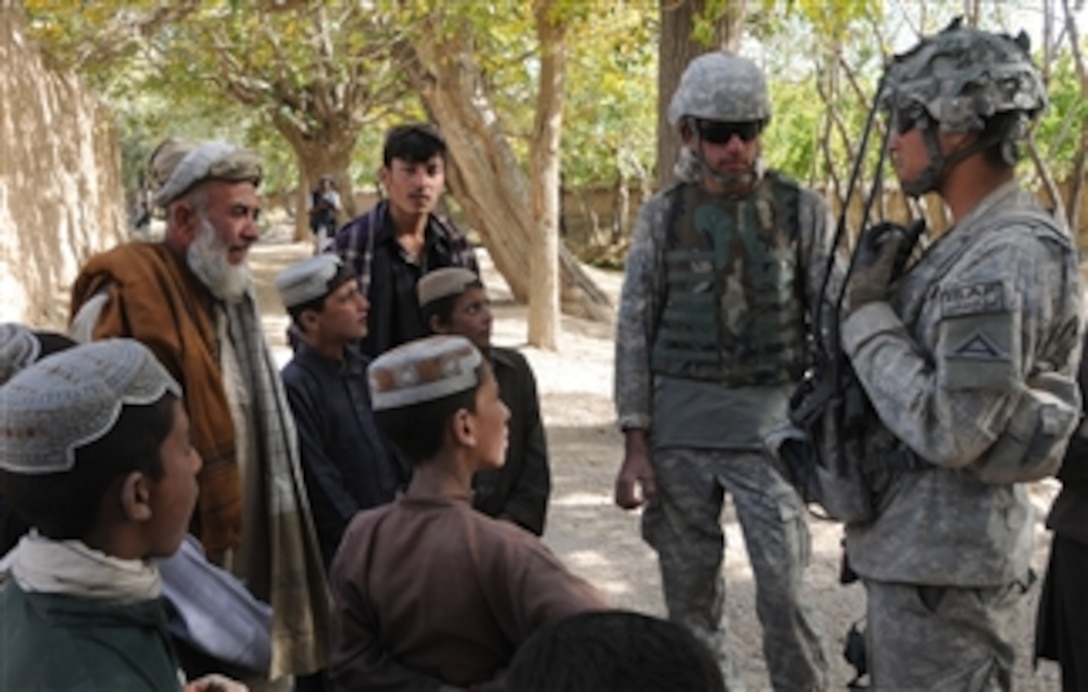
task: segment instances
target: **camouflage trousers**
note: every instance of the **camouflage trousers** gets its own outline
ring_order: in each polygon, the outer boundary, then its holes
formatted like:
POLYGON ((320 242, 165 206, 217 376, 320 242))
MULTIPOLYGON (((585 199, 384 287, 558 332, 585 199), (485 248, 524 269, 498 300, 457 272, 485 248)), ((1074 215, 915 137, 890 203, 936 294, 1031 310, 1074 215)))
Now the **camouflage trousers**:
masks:
POLYGON ((731 646, 727 617, 722 613, 726 587, 721 573, 725 540, 720 521, 725 491, 731 493, 756 581, 756 608, 763 630, 763 651, 773 689, 795 692, 826 689, 827 661, 822 637, 803 589, 803 573, 810 556, 810 539, 804 507, 795 490, 774 469, 769 459, 761 452, 699 449, 669 449, 654 451, 653 460, 659 494, 647 506, 642 518, 642 536, 658 553, 668 618, 689 628, 718 655, 728 690, 733 692, 744 689, 731 646))
POLYGON ((890 583, 864 579, 867 595, 866 649, 872 690, 946 690, 950 692, 969 692, 1011 689, 1016 646, 1021 624, 1023 597, 1030 584, 1030 575, 1011 584, 993 588, 959 588, 890 583))

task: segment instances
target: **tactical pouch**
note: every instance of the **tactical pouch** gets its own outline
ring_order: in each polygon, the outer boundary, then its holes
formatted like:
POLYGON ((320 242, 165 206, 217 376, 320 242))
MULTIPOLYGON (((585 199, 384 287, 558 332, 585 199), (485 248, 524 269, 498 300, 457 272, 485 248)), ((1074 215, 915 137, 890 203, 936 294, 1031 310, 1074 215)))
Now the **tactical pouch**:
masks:
MULTIPOLYGON (((790 408, 791 433, 768 439, 768 447, 788 480, 795 485, 806 501, 821 504, 830 519, 856 524, 871 521, 875 514, 875 496, 872 477, 876 470, 865 446, 870 426, 876 415, 840 346, 839 321, 846 283, 859 254, 878 251, 881 242, 889 233, 902 235, 892 269, 892 278, 901 273, 924 230, 924 222, 918 221, 907 228, 891 223, 883 223, 866 230, 835 298, 828 297, 834 265, 830 258, 813 329, 816 347, 812 366, 793 395, 790 408)), ((843 227, 843 219, 836 234, 835 247, 843 227)))
POLYGON ((1070 377, 1053 371, 1031 377, 1021 392, 1015 409, 1004 431, 987 451, 969 467, 981 481, 990 484, 1007 484, 1031 482, 1053 475, 1059 468, 1070 437, 1078 425, 1080 417, 1079 395, 1076 381, 1070 377))
POLYGON ((803 381, 792 402, 791 415, 792 424, 771 434, 766 442, 769 451, 787 480, 796 487, 806 502, 815 502, 824 508, 828 518, 847 523, 863 523, 871 520, 874 514, 873 493, 863 458, 862 441, 864 437, 858 428, 868 407, 865 395, 850 371, 846 385, 837 378, 813 378, 803 381))

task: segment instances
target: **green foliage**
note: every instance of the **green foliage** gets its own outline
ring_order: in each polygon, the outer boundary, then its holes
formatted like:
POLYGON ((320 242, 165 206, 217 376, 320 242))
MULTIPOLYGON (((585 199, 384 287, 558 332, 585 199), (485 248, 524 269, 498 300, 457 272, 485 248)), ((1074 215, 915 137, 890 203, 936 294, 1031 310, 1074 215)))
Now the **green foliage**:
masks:
MULTIPOLYGON (((555 0, 551 15, 567 26, 567 69, 563 139, 563 182, 566 187, 614 183, 618 178, 638 179, 652 168, 656 119, 656 3, 649 0, 606 1, 555 0)), ((535 34, 534 3, 518 0, 501 0, 488 3, 454 3, 437 12, 426 3, 409 4, 412 12, 424 12, 432 23, 427 29, 470 43, 472 56, 481 73, 482 88, 512 148, 525 168, 534 116, 540 51, 535 34)), ((404 16, 405 25, 419 25, 421 17, 404 16)))
POLYGON ((643 6, 618 3, 602 8, 591 20, 578 26, 571 40, 572 53, 568 67, 567 110, 564 121, 563 160, 564 186, 571 187, 596 184, 611 184, 620 179, 637 181, 649 177, 655 153, 656 107, 657 98, 656 79, 657 62, 655 24, 646 18, 653 11, 648 2, 643 6))
POLYGON ((780 78, 774 82, 771 93, 773 118, 772 123, 762 138, 766 160, 769 165, 803 181, 811 181, 818 176, 818 168, 820 157, 819 144, 823 115, 818 108, 813 108, 812 104, 819 103, 820 98, 812 81, 788 81, 780 78))
MULTIPOLYGON (((480 72, 480 90, 523 165, 534 116, 540 50, 535 33, 537 4, 531 0, 456 1, 420 0, 377 0, 373 3, 300 1, 274 3, 258 0, 97 0, 24 0, 33 31, 59 65, 74 67, 114 109, 122 133, 126 183, 133 185, 151 147, 166 133, 236 139, 260 150, 267 162, 269 188, 292 187, 298 179, 293 146, 283 140, 285 123, 305 142, 322 142, 329 128, 353 127, 359 133, 349 171, 358 184, 374 184, 384 130, 397 121, 426 117, 416 96, 405 92, 406 80, 395 59, 399 44, 440 39, 466 47, 480 72)), ((747 0, 745 24, 749 38, 744 51, 759 60, 768 74, 775 116, 763 140, 767 162, 803 180, 822 183, 834 174, 846 178, 885 57, 912 44, 918 33, 936 31, 964 9, 962 0, 884 3, 880 0, 747 0)), ((564 186, 612 185, 618 180, 639 180, 653 168, 657 110, 658 1, 650 0, 552 0, 548 17, 566 26, 567 66, 563 142, 564 186)), ((1068 172, 1088 111, 1067 48, 1051 69, 1051 106, 1034 133, 1041 152, 1058 178, 1068 172)), ((715 23, 738 6, 737 0, 684 0, 699 3, 694 37, 708 44, 715 23)), ((979 23, 988 27, 1006 26, 1013 16, 1010 3, 982 2, 979 23)))
POLYGON ((1056 178, 1065 179, 1071 173, 1080 135, 1084 128, 1088 128, 1088 102, 1082 94, 1080 80, 1070 54, 1063 54, 1056 62, 1051 70, 1048 91, 1050 102, 1049 107, 1037 124, 1033 135, 1044 160, 1048 162, 1056 178))
MULTIPOLYGON (((824 15, 814 3, 785 2, 769 18, 765 17, 751 28, 760 36, 764 67, 769 78, 774 119, 764 138, 765 157, 770 165, 811 184, 824 188, 834 177, 844 181, 849 174, 883 63, 879 40, 864 41, 857 38, 871 33, 870 24, 878 19, 879 5, 874 3, 842 2, 827 6, 824 15), (852 36, 855 40, 843 41, 843 36, 852 36)), ((874 157, 876 147, 871 147, 869 156, 874 157)))
MULTIPOLYGON (((31 0, 26 4, 33 31, 61 66, 73 66, 117 112, 125 140, 137 138, 139 143, 126 142, 126 151, 146 150, 166 134, 228 137, 259 149, 265 157, 269 187, 292 187, 298 179, 295 155, 304 147, 337 146, 337 132, 353 133, 369 122, 380 120, 386 109, 403 110, 403 79, 392 69, 388 48, 395 35, 382 28, 389 15, 363 8, 359 3, 298 2, 279 6, 258 0, 221 2, 97 2, 89 12, 84 3, 31 0)), ((374 179, 360 168, 360 178, 374 179)))

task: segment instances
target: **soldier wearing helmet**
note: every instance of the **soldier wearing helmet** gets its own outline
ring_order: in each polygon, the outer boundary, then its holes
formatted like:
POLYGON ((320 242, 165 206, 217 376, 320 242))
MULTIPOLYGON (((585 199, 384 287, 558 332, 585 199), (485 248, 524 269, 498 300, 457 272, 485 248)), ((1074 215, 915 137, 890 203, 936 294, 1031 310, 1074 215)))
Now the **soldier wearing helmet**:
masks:
POLYGON ((842 325, 842 346, 876 413, 862 440, 875 472, 874 495, 875 519, 847 525, 846 555, 866 586, 868 667, 875 689, 1011 689, 1024 594, 1031 582, 1033 509, 1020 484, 1054 473, 1080 413, 1074 370, 1080 353, 1081 303, 1076 250, 1064 223, 1047 213, 1015 179, 1016 143, 1047 102, 1042 83, 1029 58, 1027 40, 965 27, 956 22, 890 62, 879 102, 889 114, 891 162, 906 193, 936 192, 949 208, 955 225, 897 279, 891 277, 902 234, 863 234, 846 295, 848 307, 842 325))
POLYGON ((772 686, 777 690, 812 690, 825 688, 827 663, 822 639, 802 584, 811 546, 804 504, 775 468, 765 452, 764 436, 785 422, 790 394, 807 363, 807 330, 828 252, 827 207, 817 195, 760 163, 760 136, 772 114, 761 69, 745 57, 717 52, 697 57, 686 69, 668 110, 669 121, 680 130, 684 142, 674 181, 647 201, 640 212, 627 262, 616 337, 615 404, 625 439, 625 455, 616 480, 615 503, 628 510, 644 504, 642 536, 658 553, 669 617, 687 626, 718 655, 728 690, 742 689, 728 628, 721 615, 726 588, 721 573, 724 538, 719 520, 726 492, 731 495, 744 532, 757 585, 757 610, 763 626, 763 645, 772 686))
MULTIPOLYGON (((1044 85, 1028 54, 1028 38, 1023 32, 1016 38, 965 28, 951 28, 895 59, 888 69, 880 101, 897 133, 902 135, 916 128, 923 141, 926 161, 920 170, 897 169, 903 190, 914 197, 935 190, 959 163, 980 151, 998 167, 1012 167, 1019 159, 1017 143, 1026 135, 1028 124, 1048 105, 1044 85), (941 143, 941 134, 971 136, 970 144, 951 151, 941 143)), ((893 162, 897 161, 897 150, 893 144, 893 162)))

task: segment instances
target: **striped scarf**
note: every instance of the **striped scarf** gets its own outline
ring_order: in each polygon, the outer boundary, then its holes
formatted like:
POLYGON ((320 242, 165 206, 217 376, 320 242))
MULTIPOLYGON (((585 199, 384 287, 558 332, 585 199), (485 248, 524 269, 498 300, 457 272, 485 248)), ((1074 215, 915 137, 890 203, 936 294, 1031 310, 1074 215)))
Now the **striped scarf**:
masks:
POLYGON ((331 601, 302 476, 295 427, 276 364, 266 343, 256 305, 250 294, 241 300, 225 304, 227 336, 237 359, 239 374, 249 396, 247 449, 239 448, 239 456, 252 452, 256 457, 243 462, 246 505, 242 544, 233 572, 245 581, 255 596, 271 604, 273 609, 272 634, 273 653, 271 679, 287 674, 306 674, 320 669, 325 663, 331 601))

